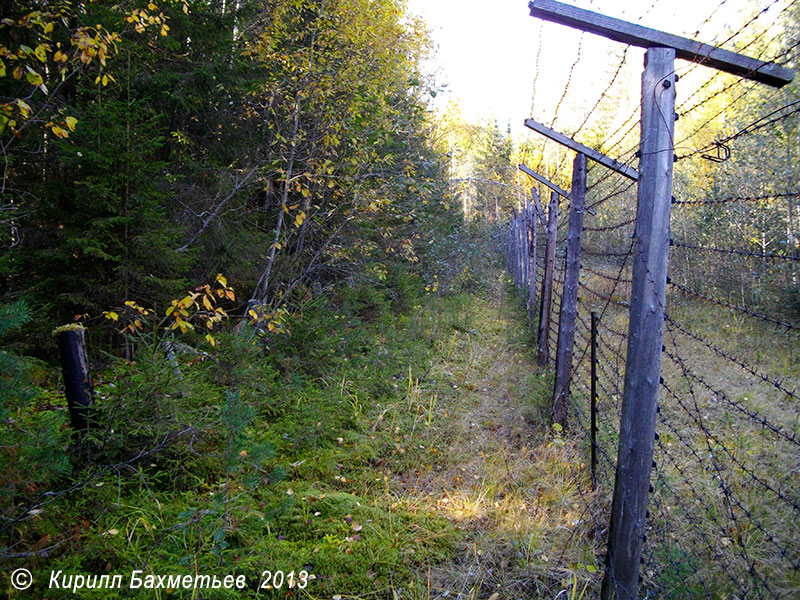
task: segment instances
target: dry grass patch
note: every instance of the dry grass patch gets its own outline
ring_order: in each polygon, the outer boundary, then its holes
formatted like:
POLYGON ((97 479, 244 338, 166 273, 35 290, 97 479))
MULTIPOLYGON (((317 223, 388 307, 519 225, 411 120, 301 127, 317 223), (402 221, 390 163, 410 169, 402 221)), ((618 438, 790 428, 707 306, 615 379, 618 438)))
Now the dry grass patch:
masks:
POLYGON ((515 299, 508 296, 504 279, 499 277, 488 298, 471 300, 451 325, 453 332, 436 354, 440 357, 419 380, 412 375, 407 380, 407 404, 401 409, 418 414, 409 437, 404 440, 407 448, 394 471, 388 492, 396 503, 408 510, 433 511, 445 516, 465 533, 465 542, 459 547, 456 558, 420 574, 426 584, 420 589, 406 591, 408 598, 554 598, 562 591, 597 583, 598 549, 594 539, 596 527, 586 503, 592 502, 585 453, 570 437, 548 430, 551 374, 538 372, 523 311, 515 299))

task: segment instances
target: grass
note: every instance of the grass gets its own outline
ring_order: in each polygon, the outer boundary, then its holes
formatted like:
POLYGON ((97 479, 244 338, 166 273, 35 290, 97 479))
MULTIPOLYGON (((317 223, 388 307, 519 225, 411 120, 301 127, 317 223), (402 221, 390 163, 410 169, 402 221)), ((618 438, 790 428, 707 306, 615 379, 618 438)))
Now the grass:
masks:
MULTIPOLYGON (((549 428, 552 372, 536 368, 533 334, 523 306, 504 273, 491 266, 462 277, 461 291, 425 294, 403 279, 372 288, 342 286, 331 296, 314 299, 289 325, 292 333, 258 340, 246 331, 222 333, 210 355, 181 355, 182 380, 158 353, 138 355, 136 363, 118 362, 97 377, 98 416, 105 425, 90 448, 71 449, 72 475, 36 486, 17 477, 13 501, 3 504, 4 517, 18 519, 5 534, 5 564, 30 568, 37 579, 30 596, 55 598, 64 592, 45 589, 50 570, 74 573, 244 574, 249 587, 213 597, 442 599, 590 598, 598 595, 613 477, 625 344, 627 310, 609 305, 601 321, 599 486, 591 492, 585 434, 588 372, 584 333, 579 326, 570 431, 549 428), (310 573, 308 587, 267 591, 255 589, 265 570, 310 573)), ((653 597, 793 597, 800 589, 800 579, 790 563, 800 550, 793 506, 798 488, 795 446, 746 413, 762 415, 789 437, 799 434, 794 404, 771 386, 689 336, 675 332, 665 335, 666 352, 682 357, 683 365, 664 359, 663 376, 674 396, 663 392, 643 576, 653 597), (700 375, 709 388, 685 373, 684 367, 700 375)), ((696 334, 792 390, 798 379, 798 352, 768 329, 681 297, 669 297, 670 316, 696 334)), ((36 402, 41 415, 63 418, 63 400, 50 388, 36 402)), ((610 286, 608 280, 586 276, 586 285, 624 300, 627 290, 610 286)), ((603 307, 596 298, 581 296, 581 315, 603 307)), ((161 590, 160 597, 192 597, 191 592, 161 590)), ((8 597, 25 597, 3 582, 8 597)), ((113 590, 92 597, 117 597, 113 590)))
MULTIPOLYGON (((119 362, 97 376, 98 418, 105 424, 89 451, 72 457, 72 476, 45 490, 35 489, 3 508, 5 516, 19 519, 5 534, 5 563, 34 572, 34 588, 22 594, 3 581, 8 597, 59 597, 64 591, 47 589, 49 572, 128 575, 135 568, 147 574, 243 574, 249 589, 214 592, 214 597, 388 598, 393 599, 554 597, 596 585, 599 566, 594 523, 582 507, 588 484, 585 454, 573 440, 548 429, 551 374, 537 370, 524 310, 510 292, 504 276, 493 267, 470 276, 481 284, 462 286, 472 291, 424 295, 412 287, 396 284, 394 289, 341 287, 334 295, 313 301, 290 322, 291 336, 277 335, 259 342, 245 331, 221 333, 209 358, 193 354, 180 355, 181 380, 159 354, 137 356, 137 363, 119 362), (306 589, 257 590, 264 570, 306 571, 312 576, 306 589)), ((188 590, 160 590, 158 597, 194 597, 188 590)), ((117 590, 91 592, 93 597, 117 597, 117 590)), ((49 393, 55 411, 64 411, 53 392, 49 393)))

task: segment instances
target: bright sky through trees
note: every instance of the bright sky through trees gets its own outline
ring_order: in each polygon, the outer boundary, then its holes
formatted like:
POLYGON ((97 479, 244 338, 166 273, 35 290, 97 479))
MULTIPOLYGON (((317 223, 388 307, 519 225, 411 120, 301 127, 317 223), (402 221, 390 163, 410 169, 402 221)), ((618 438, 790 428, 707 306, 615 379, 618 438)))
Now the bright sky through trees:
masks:
MULTIPOLYGON (((509 123, 515 133, 523 130, 523 120, 530 115, 549 122, 572 72, 570 87, 559 113, 559 121, 579 120, 586 112, 578 102, 593 102, 592 90, 602 91, 621 61, 625 45, 529 17, 528 0, 407 0, 410 11, 426 20, 438 50, 435 60, 438 84, 447 84, 446 92, 437 98, 437 107, 444 108, 449 100, 456 100, 467 119, 482 121, 495 118, 502 129, 509 123), (537 84, 532 113, 531 108, 534 80, 537 84), (580 60, 576 62, 580 46, 580 60)), ((674 0, 665 1, 571 0, 581 7, 650 27, 712 43, 725 40, 759 10, 771 6, 757 21, 764 26, 772 24, 785 4, 771 0, 674 0)), ((636 96, 643 51, 635 48, 630 50, 619 82, 636 96)), ((738 41, 735 36, 725 47, 738 41)))

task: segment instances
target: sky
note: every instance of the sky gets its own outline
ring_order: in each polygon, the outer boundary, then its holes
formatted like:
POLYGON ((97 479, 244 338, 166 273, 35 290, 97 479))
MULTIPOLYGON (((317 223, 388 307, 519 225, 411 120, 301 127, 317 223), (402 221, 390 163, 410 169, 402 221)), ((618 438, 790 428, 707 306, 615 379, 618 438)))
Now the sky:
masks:
MULTIPOLYGON (((620 63, 625 45, 529 16, 528 0, 407 0, 409 11, 426 21, 437 49, 435 60, 428 66, 437 72, 436 83, 448 85, 435 103, 441 111, 449 100, 456 99, 466 119, 475 122, 496 121, 503 130, 509 123, 515 135, 524 132, 523 120, 529 116, 549 123, 569 79, 568 93, 559 110, 559 122, 572 123, 579 121, 603 90, 620 63)), ((564 0, 587 9, 709 43, 728 37, 726 26, 738 28, 760 9, 771 6, 757 21, 769 23, 786 3, 771 0, 564 0), (713 12, 714 18, 705 22, 713 12)), ((618 84, 633 95, 619 99, 621 103, 636 102, 644 50, 633 48, 628 51, 618 84)), ((694 76, 707 77, 704 66, 694 76)))

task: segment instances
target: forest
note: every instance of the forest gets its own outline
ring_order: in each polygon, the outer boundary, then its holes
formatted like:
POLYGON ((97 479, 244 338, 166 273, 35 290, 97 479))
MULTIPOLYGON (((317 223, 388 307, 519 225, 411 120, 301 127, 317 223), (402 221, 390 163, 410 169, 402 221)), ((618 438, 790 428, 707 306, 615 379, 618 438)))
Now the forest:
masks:
MULTIPOLYGON (((553 393, 566 279, 571 198, 554 196, 518 168, 523 163, 565 191, 573 185, 573 151, 533 133, 520 137, 504 122, 466 117, 455 100, 444 106, 442 80, 429 66, 437 51, 427 24, 399 0, 9 0, 0 17, 0 591, 6 598, 118 597, 475 600, 601 598, 622 413, 632 296, 637 184, 589 160, 568 414, 554 420, 553 393), (63 344, 76 339, 86 356, 85 405, 75 406, 63 344), (539 228, 533 197, 554 214, 553 236, 509 242, 515 227, 539 228), (550 328, 542 330, 547 253, 554 256, 550 328)), ((641 570, 641 598, 793 598, 800 592, 799 354, 799 80, 775 89, 701 64, 679 61, 664 338, 654 464, 641 570)), ((581 41, 552 107, 540 99, 546 83, 534 80, 530 116, 633 169, 640 161, 639 49, 615 43, 599 85, 580 82, 581 41)), ((720 23, 725 0, 704 20, 686 17, 713 45, 796 69, 800 8, 791 0, 748 2, 736 22, 720 23)), ((548 60, 540 40, 535 67, 548 60)))

